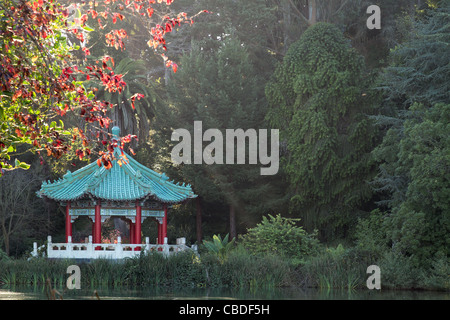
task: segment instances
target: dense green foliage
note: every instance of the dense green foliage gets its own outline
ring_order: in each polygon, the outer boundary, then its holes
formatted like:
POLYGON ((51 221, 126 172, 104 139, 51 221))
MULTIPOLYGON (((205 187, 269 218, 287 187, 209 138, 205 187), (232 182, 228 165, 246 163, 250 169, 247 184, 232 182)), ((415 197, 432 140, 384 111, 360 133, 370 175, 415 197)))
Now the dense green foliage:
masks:
POLYGON ((222 263, 223 263, 227 260, 229 252, 233 249, 235 241, 235 237, 230 242, 229 239, 229 234, 227 234, 224 238, 223 240, 220 235, 214 235, 212 241, 208 241, 204 240, 203 245, 207 248, 209 252, 217 256, 218 260, 222 263))
POLYGON ((450 205, 449 201, 450 184, 450 160, 449 156, 450 146, 450 105, 437 104, 428 109, 423 107, 412 107, 413 117, 404 123, 404 135, 399 145, 399 169, 405 171, 409 181, 404 201, 399 205, 390 227, 390 238, 395 244, 396 248, 407 255, 414 255, 418 263, 428 265, 435 255, 449 256, 450 250, 450 205))
POLYGON ((408 259, 407 265, 416 268, 432 268, 439 261, 448 261, 449 248, 450 212, 448 204, 449 192, 449 120, 448 116, 449 88, 448 80, 450 56, 448 52, 449 38, 450 3, 444 0, 441 7, 424 10, 419 17, 412 25, 414 31, 408 39, 392 51, 390 64, 381 75, 379 86, 386 98, 379 109, 378 123, 381 129, 387 131, 382 141, 373 151, 374 158, 379 164, 379 173, 372 183, 380 197, 380 208, 384 214, 377 222, 383 232, 379 233, 376 242, 385 244, 384 249, 391 248, 392 252, 398 259, 408 259))
POLYGON ((265 90, 271 107, 266 117, 273 127, 282 128, 281 139, 287 143, 287 153, 284 166, 286 174, 295 193, 291 200, 296 207, 300 208, 300 214, 308 225, 318 227, 324 232, 333 228, 336 223, 347 226, 364 204, 371 197, 371 190, 366 182, 373 170, 370 152, 374 145, 374 131, 371 123, 364 114, 367 110, 366 84, 363 59, 355 50, 349 47, 348 42, 336 26, 324 23, 318 23, 305 31, 300 40, 291 46, 281 65, 275 72, 274 77, 265 90))
POLYGON ((309 234, 300 226, 296 225, 300 219, 292 219, 284 218, 279 214, 274 217, 270 215, 268 217, 264 217, 261 223, 257 224, 254 228, 248 229, 248 232, 241 238, 243 246, 251 253, 254 254, 269 253, 276 254, 288 257, 294 257, 298 260, 303 260, 318 253, 320 245, 315 234, 309 234))
MULTIPOLYGON (((102 261, 83 266, 88 283, 200 286, 279 286, 291 283, 329 288, 333 287, 352 288, 365 286, 367 265, 378 264, 382 271, 382 286, 396 288, 449 288, 450 199, 450 87, 450 0, 391 0, 379 1, 382 14, 382 30, 369 30, 366 26, 368 0, 265 1, 203 0, 178 0, 167 10, 187 12, 189 16, 205 9, 210 13, 196 16, 193 26, 177 26, 168 37, 168 55, 180 64, 176 73, 159 61, 140 38, 149 26, 140 20, 127 17, 117 23, 128 32, 127 51, 117 51, 99 41, 113 27, 97 28, 90 17, 88 21, 95 30, 84 34, 94 60, 106 53, 115 59, 106 63, 117 73, 123 73, 128 84, 124 91, 112 93, 99 89, 96 96, 118 107, 110 111, 113 119, 125 132, 139 135, 139 141, 133 147, 138 161, 177 180, 191 184, 200 200, 172 208, 169 214, 169 237, 186 237, 190 244, 203 237, 206 241, 200 244, 200 258, 185 254, 167 259, 155 254, 115 265, 102 261), (280 170, 275 176, 260 176, 260 165, 198 164, 175 165, 169 157, 175 142, 170 140, 173 129, 184 128, 192 133, 194 121, 202 121, 203 132, 208 129, 280 129, 280 170), (133 106, 127 100, 137 92, 146 95, 133 106), (227 243, 213 234, 228 234, 231 240, 227 243)), ((27 172, 29 179, 18 173, 4 173, 0 187, 0 222, 1 226, 0 243, 9 256, 22 256, 35 239, 41 241, 49 232, 56 240, 64 234, 64 220, 54 203, 37 203, 31 197, 40 183, 26 184, 56 176, 86 164, 72 160, 75 155, 56 164, 30 154, 27 163, 44 163, 43 167, 33 165, 27 172), (6 187, 12 180, 21 191, 16 198, 6 187)), ((64 263, 0 259, 0 282, 11 283, 14 279, 29 283, 49 277, 54 281, 65 275, 64 263)), ((33 141, 16 138, 2 148, 12 157, 26 152, 22 145, 33 141)), ((29 107, 20 96, 12 102, 10 95, 3 97, 1 110, 29 107)), ((1 127, 11 133, 20 123, 10 117, 1 127)), ((65 53, 70 47, 59 37, 54 49, 65 53)), ((80 124, 66 122, 68 132, 80 124)), ((58 24, 51 40, 60 33, 58 24)), ((35 65, 42 65, 41 57, 37 57, 35 65)), ((38 69, 31 74, 40 79, 38 69)), ((203 149, 212 141, 203 141, 203 149)))
MULTIPOLYGON (((236 220, 246 227, 259 221, 261 213, 271 210, 283 200, 280 190, 274 187, 273 180, 260 175, 260 167, 255 165, 248 165, 249 152, 246 146, 245 165, 227 164, 225 157, 227 152, 223 151, 221 159, 218 155, 219 150, 225 150, 225 129, 239 129, 243 130, 264 128, 264 118, 266 105, 263 88, 264 80, 256 71, 252 62, 247 48, 237 38, 229 37, 221 42, 220 47, 208 50, 196 45, 189 55, 185 55, 181 60, 182 67, 172 79, 168 88, 168 96, 172 104, 158 114, 156 127, 160 129, 156 140, 160 148, 157 152, 169 162, 168 166, 173 167, 167 151, 172 149, 176 142, 167 140, 171 133, 164 130, 182 128, 189 130, 194 140, 194 121, 202 121, 202 136, 207 129, 214 128, 221 130, 223 137, 222 141, 210 138, 219 148, 215 152, 217 160, 214 164, 206 165, 204 161, 200 164, 196 164, 193 159, 193 152, 189 155, 191 163, 179 165, 175 168, 183 179, 191 183, 196 193, 208 202, 213 202, 217 210, 237 216, 236 220), (260 198, 260 194, 267 194, 263 202, 260 198)), ((236 229, 231 229, 230 236, 236 238, 236 229)), ((203 149, 210 144, 203 142, 203 149)), ((236 224, 230 223, 231 228, 236 224)))
MULTIPOLYGON (((200 287, 257 288, 277 287, 287 284, 290 269, 288 262, 281 260, 274 256, 249 257, 243 250, 234 250, 230 254, 228 259, 222 263, 213 255, 204 254, 199 258, 191 252, 182 253, 168 257, 158 253, 145 255, 132 259, 126 259, 122 264, 105 260, 99 260, 86 264, 80 264, 82 277, 81 282, 82 287, 121 286, 159 286, 195 288, 200 287)), ((48 278, 55 288, 65 288, 67 277, 66 269, 75 262, 70 260, 54 260, 38 259, 33 261, 19 260, 0 260, 0 285, 7 285, 21 284, 30 285, 45 285, 48 278)))

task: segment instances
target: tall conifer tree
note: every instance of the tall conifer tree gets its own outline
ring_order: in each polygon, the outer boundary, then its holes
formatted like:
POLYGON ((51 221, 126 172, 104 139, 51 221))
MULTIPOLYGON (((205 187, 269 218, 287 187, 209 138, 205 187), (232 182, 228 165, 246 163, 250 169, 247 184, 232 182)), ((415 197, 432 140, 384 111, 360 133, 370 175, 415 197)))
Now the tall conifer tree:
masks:
MULTIPOLYGON (((172 150, 176 142, 168 141, 172 130, 180 128, 187 129, 194 139, 194 121, 202 121, 202 134, 208 129, 219 129, 223 136, 223 164, 195 164, 191 154, 192 164, 183 164, 177 167, 184 180, 189 181, 198 195, 205 199, 216 202, 215 210, 221 211, 218 204, 224 205, 229 213, 230 231, 231 237, 235 237, 239 231, 258 222, 263 214, 269 213, 283 201, 282 190, 269 183, 273 176, 260 176, 261 163, 249 164, 248 155, 248 140, 246 140, 246 157, 245 164, 226 164, 226 129, 254 129, 267 128, 264 121, 267 105, 264 94, 264 80, 255 72, 246 48, 232 33, 221 41, 217 49, 206 49, 195 45, 189 55, 183 57, 180 62, 180 68, 171 81, 168 89, 171 107, 160 111, 157 122, 167 130, 158 139, 160 145, 166 144, 169 148, 164 150, 172 150)), ((211 142, 203 142, 203 150, 211 142)))
POLYGON ((322 236, 344 236, 345 234, 336 234, 337 229, 346 230, 338 227, 354 221, 355 216, 371 196, 371 190, 367 183, 373 170, 370 155, 374 142, 374 134, 371 123, 365 115, 368 97, 365 90, 365 79, 363 58, 357 54, 336 26, 326 23, 317 23, 309 28, 296 43, 292 44, 283 61, 266 87, 266 94, 270 105, 267 117, 274 128, 281 128, 281 141, 288 147, 283 166, 295 194, 291 199, 294 211, 301 215, 308 228, 320 227, 322 236))

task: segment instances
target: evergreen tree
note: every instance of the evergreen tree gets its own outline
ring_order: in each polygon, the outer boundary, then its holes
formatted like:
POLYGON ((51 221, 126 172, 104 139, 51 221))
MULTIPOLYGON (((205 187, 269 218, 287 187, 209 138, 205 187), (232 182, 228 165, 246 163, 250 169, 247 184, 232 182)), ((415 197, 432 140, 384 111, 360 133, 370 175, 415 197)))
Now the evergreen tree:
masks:
MULTIPOLYGON (((160 149, 167 153, 176 143, 169 141, 172 129, 185 128, 193 135, 194 121, 202 121, 203 132, 210 128, 218 128, 223 133, 223 164, 184 164, 177 167, 184 180, 192 184, 196 194, 209 201, 215 203, 214 210, 221 211, 220 207, 227 206, 230 219, 230 237, 235 237, 238 231, 236 227, 253 225, 265 214, 278 205, 283 199, 282 190, 274 191, 267 177, 260 175, 260 165, 249 164, 247 146, 245 164, 226 164, 225 137, 226 129, 255 129, 264 128, 264 117, 266 109, 263 79, 255 73, 246 48, 237 38, 231 35, 222 41, 216 50, 206 50, 196 46, 190 53, 181 59, 181 67, 170 83, 168 90, 172 108, 161 110, 157 121, 162 133, 158 139, 160 149), (162 149, 163 145, 169 146, 162 149)), ((203 142, 203 148, 210 144, 203 142)))
POLYGON ((291 200, 295 212, 301 215, 308 229, 319 228, 323 236, 329 237, 338 230, 345 231, 371 195, 371 190, 366 182, 370 177, 373 171, 370 153, 374 144, 374 131, 370 121, 364 114, 367 110, 367 100, 363 59, 350 47, 348 42, 336 26, 326 23, 317 23, 309 28, 296 43, 291 46, 283 61, 266 87, 266 93, 270 106, 267 117, 274 128, 280 128, 281 140, 286 144, 287 153, 284 159, 284 165, 291 187, 296 191, 291 200))
POLYGON ((415 103, 421 103, 426 107, 430 107, 437 103, 448 103, 450 99, 450 89, 448 80, 450 72, 450 55, 448 49, 450 41, 450 1, 443 1, 442 6, 435 9, 430 8, 417 13, 416 21, 412 26, 411 38, 391 52, 390 64, 381 76, 379 88, 384 95, 385 101, 380 107, 377 121, 381 129, 385 131, 383 141, 373 152, 375 158, 379 164, 379 173, 372 184, 383 199, 378 203, 392 209, 397 207, 404 201, 409 181, 407 173, 409 169, 399 164, 400 142, 404 135, 404 121, 411 117, 410 106, 415 103))
POLYGON ((411 111, 415 115, 404 123, 404 136, 399 143, 399 154, 398 169, 405 173, 408 182, 404 200, 398 207, 394 208, 393 213, 387 220, 389 235, 395 249, 408 256, 413 255, 416 263, 422 266, 429 267, 432 261, 442 255, 448 258, 450 251, 450 205, 448 200, 450 191, 450 104, 437 104, 428 109, 421 105, 415 105, 411 111))
POLYGON ((390 65, 382 75, 380 88, 385 95, 385 100, 377 121, 386 131, 383 141, 373 152, 375 158, 379 163, 379 173, 373 181, 376 190, 382 199, 379 203, 388 214, 385 220, 389 240, 393 248, 406 256, 412 256, 417 265, 429 267, 433 258, 448 257, 450 219, 448 203, 449 183, 449 143, 448 139, 450 131, 448 113, 449 93, 450 55, 448 48, 450 41, 450 1, 442 1, 416 13, 416 20, 412 25, 411 37, 391 53, 390 65))

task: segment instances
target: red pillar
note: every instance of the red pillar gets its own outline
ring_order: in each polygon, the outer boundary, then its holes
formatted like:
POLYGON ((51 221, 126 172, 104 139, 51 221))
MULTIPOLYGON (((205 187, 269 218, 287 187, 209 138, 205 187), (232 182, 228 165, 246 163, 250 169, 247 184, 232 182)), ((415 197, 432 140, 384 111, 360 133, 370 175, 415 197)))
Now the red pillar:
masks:
POLYGON ((158 235, 158 243, 156 244, 162 244, 162 239, 161 241, 162 237, 162 225, 157 219, 158 235))
POLYGON ((92 237, 92 241, 93 243, 97 242, 95 240, 95 223, 93 218, 92 220, 92 233, 91 231, 92 237))
POLYGON ((129 224, 130 238, 130 244, 134 244, 135 242, 135 238, 134 234, 135 228, 135 224, 130 220, 129 224))
POLYGON ((70 209, 70 201, 68 201, 66 205, 66 214, 65 227, 66 243, 68 243, 68 237, 71 236, 72 236, 72 226, 70 214, 69 215, 70 209))
POLYGON ((94 243, 101 243, 101 213, 100 215, 101 205, 99 200, 95 206, 95 224, 94 243))
MULTIPOLYGON (((135 235, 134 233, 135 239, 135 243, 137 244, 141 244, 142 240, 141 239, 141 216, 142 210, 141 206, 137 203, 136 204, 136 208, 135 227, 135 235)), ((136 248, 139 250, 140 250, 140 248, 136 248)))
POLYGON ((162 228, 162 243, 164 243, 164 238, 168 237, 167 236, 167 206, 168 205, 164 204, 164 214, 162 228))

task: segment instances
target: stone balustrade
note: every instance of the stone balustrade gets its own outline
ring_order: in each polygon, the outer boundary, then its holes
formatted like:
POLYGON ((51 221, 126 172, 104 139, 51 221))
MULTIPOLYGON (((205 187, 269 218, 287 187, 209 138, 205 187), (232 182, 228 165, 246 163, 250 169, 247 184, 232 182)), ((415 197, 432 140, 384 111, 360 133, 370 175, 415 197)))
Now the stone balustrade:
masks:
MULTIPOLYGON (((145 243, 139 244, 125 244, 121 242, 121 238, 118 237, 117 243, 92 243, 92 236, 89 236, 89 241, 86 243, 73 243, 70 236, 68 243, 53 243, 51 236, 48 236, 47 247, 47 258, 74 259, 112 259, 112 260, 136 257, 142 252, 146 253, 153 252, 161 252, 162 254, 167 256, 179 252, 187 250, 193 250, 196 254, 197 250, 197 246, 193 245, 191 248, 185 244, 185 238, 178 238, 175 245, 169 245, 167 242, 167 238, 164 238, 164 244, 150 244, 148 236, 145 239, 145 243)), ((35 257, 38 257, 38 249, 36 241, 31 255, 35 257)))

